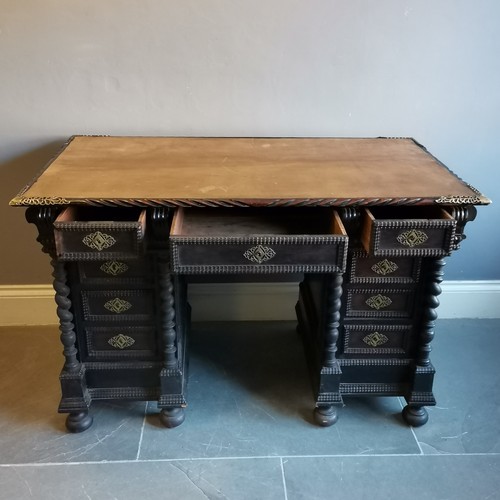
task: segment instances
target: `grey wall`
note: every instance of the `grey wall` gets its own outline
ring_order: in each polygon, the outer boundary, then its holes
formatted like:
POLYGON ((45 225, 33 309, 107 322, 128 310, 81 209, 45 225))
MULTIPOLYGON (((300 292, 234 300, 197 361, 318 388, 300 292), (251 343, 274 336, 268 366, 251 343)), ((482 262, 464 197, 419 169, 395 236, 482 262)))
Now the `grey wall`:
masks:
MULTIPOLYGON (((105 2, 86 0, 3 0, 0 16, 0 210, 3 234, 0 250, 0 284, 49 283, 49 263, 35 242, 35 230, 24 222, 22 209, 8 208, 8 201, 72 134, 275 136, 413 136, 457 174, 495 200, 500 200, 500 187, 494 170, 500 156, 500 29, 500 2, 496 0, 251 0, 112 0, 105 2)), ((471 225, 461 251, 448 259, 447 279, 500 279, 500 266, 496 257, 500 236, 495 226, 499 218, 499 203, 479 210, 478 220, 471 225)))

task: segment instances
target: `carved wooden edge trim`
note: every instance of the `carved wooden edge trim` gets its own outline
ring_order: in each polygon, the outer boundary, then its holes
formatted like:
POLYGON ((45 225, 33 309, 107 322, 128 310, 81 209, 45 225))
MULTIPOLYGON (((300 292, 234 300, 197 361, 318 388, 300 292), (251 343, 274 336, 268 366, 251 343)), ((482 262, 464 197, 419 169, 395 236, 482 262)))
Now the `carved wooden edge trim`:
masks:
POLYGON ((342 268, 335 265, 269 265, 264 264, 260 265, 254 265, 250 264, 246 265, 181 265, 175 262, 174 257, 173 273, 178 274, 265 274, 298 273, 302 272, 309 273, 342 273, 342 268))
POLYGON ((272 245, 316 245, 320 244, 327 245, 337 245, 341 251, 347 246, 347 236, 337 235, 275 235, 271 236, 195 236, 191 237, 175 236, 170 238, 171 246, 184 245, 272 245))
POLYGON ((109 362, 101 361, 92 361, 83 363, 87 371, 92 370, 151 370, 158 371, 161 367, 161 362, 157 360, 148 360, 120 361, 114 360, 109 362))
POLYGON ((392 383, 394 384, 386 383, 340 383, 340 391, 342 395, 355 394, 371 394, 382 393, 388 395, 401 395, 405 393, 406 386, 404 384, 392 383))
MULTIPOLYGON (((372 284, 376 283, 407 284, 418 283, 421 269, 421 258, 417 257, 413 258, 409 257, 412 261, 412 276, 402 276, 398 277, 388 276, 372 277, 356 276, 356 271, 357 259, 371 257, 368 253, 361 249, 353 250, 350 255, 351 258, 350 263, 349 282, 355 284, 372 284)), ((389 255, 385 257, 390 257, 389 255)), ((393 255, 392 255, 394 257, 398 257, 393 255)))
POLYGON ((124 387, 126 388, 89 388, 88 391, 92 399, 122 399, 151 400, 158 400, 159 390, 155 388, 124 387))
POLYGON ((139 260, 142 254, 142 246, 138 245, 136 250, 132 250, 129 252, 119 251, 121 252, 91 252, 93 251, 85 252, 72 252, 68 251, 58 254, 58 259, 62 261, 88 261, 86 262, 94 261, 123 260, 139 260))
POLYGON ((346 366, 411 366, 414 360, 407 358, 389 358, 381 359, 383 358, 371 359, 351 359, 341 358, 338 360, 341 367, 346 366))
POLYGON ((198 207, 202 208, 209 207, 231 208, 236 207, 332 207, 402 205, 433 205, 437 203, 445 205, 454 204, 463 204, 486 205, 492 202, 487 197, 462 197, 453 195, 427 198, 350 198, 292 199, 177 199, 173 198, 161 199, 131 198, 116 198, 110 199, 47 197, 23 197, 22 193, 10 201, 10 206, 77 205, 119 207, 198 207), (454 200, 444 202, 445 199, 454 200))

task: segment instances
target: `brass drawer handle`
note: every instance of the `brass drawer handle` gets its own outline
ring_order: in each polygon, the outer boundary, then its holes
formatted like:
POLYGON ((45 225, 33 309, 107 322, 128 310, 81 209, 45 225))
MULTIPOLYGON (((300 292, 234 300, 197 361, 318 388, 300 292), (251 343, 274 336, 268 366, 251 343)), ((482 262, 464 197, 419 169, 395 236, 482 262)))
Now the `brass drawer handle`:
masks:
POLYGON ((109 248, 114 245, 116 241, 111 235, 97 231, 85 236, 82 240, 85 245, 92 249, 100 251, 109 248))
POLYGON ((129 266, 123 262, 117 261, 107 261, 100 266, 100 269, 107 274, 115 276, 125 273, 129 268, 129 266))
POLYGON ((129 336, 121 334, 118 334, 108 340, 108 344, 109 344, 113 347, 119 349, 124 349, 130 347, 135 343, 135 339, 129 336))
POLYGON ((389 297, 380 294, 369 297, 366 301, 366 304, 373 309, 379 310, 388 307, 391 303, 392 305, 392 301, 389 297))
POLYGON ((372 347, 378 347, 388 342, 389 340, 387 336, 378 332, 374 332, 368 335, 367 335, 362 339, 364 343, 372 347))
POLYGON ((426 242, 428 238, 427 234, 424 231, 413 229, 402 233, 397 236, 397 241, 403 245, 407 246, 411 248, 418 246, 426 242))
POLYGON ((244 252, 244 257, 253 262, 260 264, 270 260, 276 256, 276 252, 272 248, 261 245, 257 245, 249 249, 244 252))
POLYGON ((118 298, 114 298, 114 299, 107 301, 104 305, 104 307, 108 310, 117 314, 119 314, 126 311, 132 307, 131 303, 125 300, 118 298))

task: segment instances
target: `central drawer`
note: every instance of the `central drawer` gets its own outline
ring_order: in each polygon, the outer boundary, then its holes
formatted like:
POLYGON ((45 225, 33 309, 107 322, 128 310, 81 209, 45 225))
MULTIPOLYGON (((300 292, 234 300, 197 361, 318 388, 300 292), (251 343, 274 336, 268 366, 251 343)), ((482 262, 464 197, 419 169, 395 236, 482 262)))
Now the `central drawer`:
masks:
POLYGON ((230 208, 226 209, 212 208, 180 208, 175 213, 170 234, 171 259, 173 272, 185 274, 234 273, 242 274, 314 272, 343 272, 345 268, 348 238, 338 213, 330 208, 230 208))

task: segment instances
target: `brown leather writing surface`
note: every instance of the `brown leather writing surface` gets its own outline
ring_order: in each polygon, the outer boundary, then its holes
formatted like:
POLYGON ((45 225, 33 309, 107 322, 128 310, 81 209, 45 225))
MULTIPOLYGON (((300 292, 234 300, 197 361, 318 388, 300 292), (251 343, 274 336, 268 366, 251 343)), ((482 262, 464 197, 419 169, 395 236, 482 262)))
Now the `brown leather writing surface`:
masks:
POLYGON ((10 203, 17 205, 117 202, 136 204, 158 203, 164 205, 198 204, 203 205, 262 205, 285 204, 339 205, 373 203, 429 203, 454 199, 453 203, 485 204, 490 201, 463 182, 412 139, 268 138, 172 138, 150 137, 98 137, 76 136, 31 185, 10 203))

